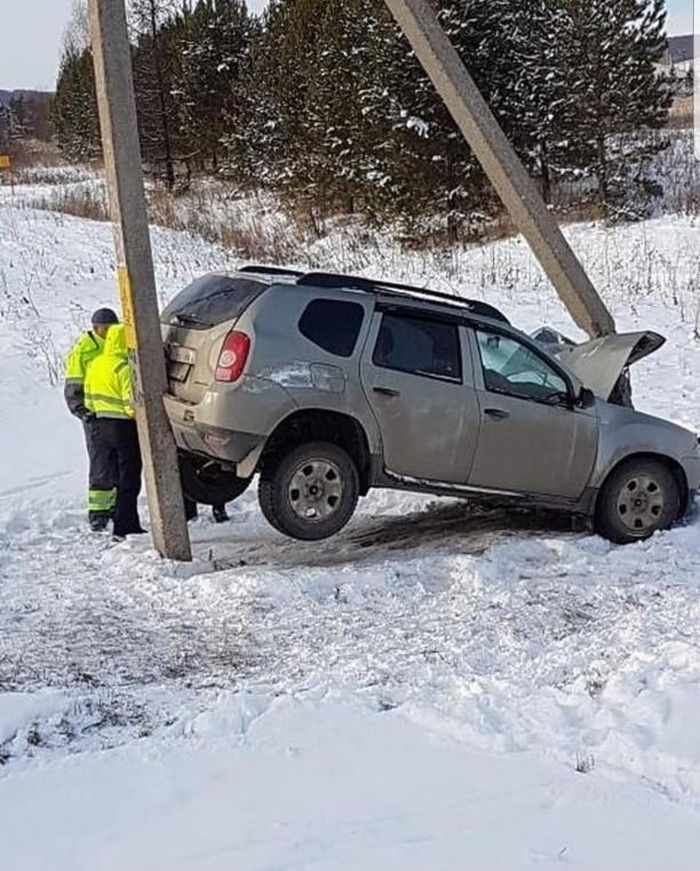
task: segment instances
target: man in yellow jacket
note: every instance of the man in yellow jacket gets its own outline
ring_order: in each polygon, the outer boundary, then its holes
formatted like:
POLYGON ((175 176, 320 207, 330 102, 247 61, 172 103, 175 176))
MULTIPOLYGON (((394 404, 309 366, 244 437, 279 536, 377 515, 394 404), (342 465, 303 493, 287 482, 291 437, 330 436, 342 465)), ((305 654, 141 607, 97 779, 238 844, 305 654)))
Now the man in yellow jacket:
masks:
POLYGON ((65 366, 65 382, 64 395, 69 411, 83 423, 89 464, 88 515, 91 528, 96 531, 105 529, 116 505, 116 474, 111 451, 102 444, 93 425, 94 417, 85 405, 84 392, 85 378, 90 365, 102 353, 106 334, 110 326, 118 323, 118 316, 110 309, 100 309, 93 314, 91 321, 92 329, 82 334, 68 355, 65 366))
POLYGON ((124 325, 117 324, 109 327, 102 352, 88 367, 85 383, 85 406, 93 415, 97 438, 111 452, 117 471, 117 492, 114 516, 114 540, 122 540, 129 535, 143 533, 138 513, 138 498, 141 487, 142 463, 134 412, 132 375, 128 357, 124 325))

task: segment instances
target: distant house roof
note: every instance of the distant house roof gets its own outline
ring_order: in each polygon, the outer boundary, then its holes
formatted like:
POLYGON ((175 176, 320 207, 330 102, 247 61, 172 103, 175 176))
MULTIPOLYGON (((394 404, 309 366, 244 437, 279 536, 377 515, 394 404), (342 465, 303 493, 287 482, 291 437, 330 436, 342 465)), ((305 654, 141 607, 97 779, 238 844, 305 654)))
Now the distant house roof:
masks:
POLYGON ((667 50, 663 60, 664 63, 669 66, 688 62, 694 60, 694 37, 692 33, 688 35, 669 37, 667 50))

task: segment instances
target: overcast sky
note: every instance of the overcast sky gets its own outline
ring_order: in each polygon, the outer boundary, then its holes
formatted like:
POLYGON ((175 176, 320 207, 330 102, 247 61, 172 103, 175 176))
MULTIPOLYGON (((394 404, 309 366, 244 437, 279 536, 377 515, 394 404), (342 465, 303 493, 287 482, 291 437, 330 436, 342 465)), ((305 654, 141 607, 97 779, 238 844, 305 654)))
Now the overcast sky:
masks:
MULTIPOLYGON (((54 87, 62 37, 74 0, 0 0, 0 89, 31 88, 50 90, 54 87)), ((669 11, 669 32, 674 34, 691 32, 693 0, 667 0, 669 11)), ((259 11, 267 5, 267 0, 249 0, 248 5, 253 11, 259 11)))

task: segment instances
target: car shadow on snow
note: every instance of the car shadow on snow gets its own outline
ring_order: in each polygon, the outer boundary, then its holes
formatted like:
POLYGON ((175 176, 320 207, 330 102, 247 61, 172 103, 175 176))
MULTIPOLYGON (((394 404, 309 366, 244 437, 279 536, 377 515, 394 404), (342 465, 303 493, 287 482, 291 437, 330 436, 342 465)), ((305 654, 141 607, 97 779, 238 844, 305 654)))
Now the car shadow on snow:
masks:
POLYGON ((217 570, 249 566, 281 568, 339 566, 360 562, 374 562, 395 555, 429 546, 434 550, 480 555, 497 542, 515 536, 545 534, 555 532, 571 532, 576 528, 574 520, 565 514, 518 508, 485 508, 464 502, 432 503, 427 509, 405 515, 376 519, 365 517, 356 519, 341 533, 325 541, 312 543, 289 540, 272 531, 262 533, 259 526, 250 537, 233 532, 230 536, 221 535, 196 545, 196 549, 209 548, 209 556, 217 570))

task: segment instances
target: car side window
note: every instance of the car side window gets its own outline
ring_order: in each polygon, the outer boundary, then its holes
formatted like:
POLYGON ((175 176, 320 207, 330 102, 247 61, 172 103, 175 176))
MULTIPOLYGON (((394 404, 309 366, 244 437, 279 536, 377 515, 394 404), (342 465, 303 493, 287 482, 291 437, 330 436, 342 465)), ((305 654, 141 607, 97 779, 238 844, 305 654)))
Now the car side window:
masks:
POLYGON ((373 355, 373 363, 380 367, 425 377, 430 377, 460 382, 462 377, 461 354, 458 327, 454 324, 403 315, 387 313, 383 315, 379 333, 373 355))
POLYGON ((309 340, 326 351, 337 356, 349 358, 354 352, 363 322, 365 311, 361 304, 336 300, 314 300, 307 306, 299 322, 299 330, 309 340))
POLYGON ((482 364, 485 387, 489 391, 542 402, 554 402, 569 395, 569 388, 563 377, 538 354, 527 346, 514 339, 495 332, 475 330, 482 364))

